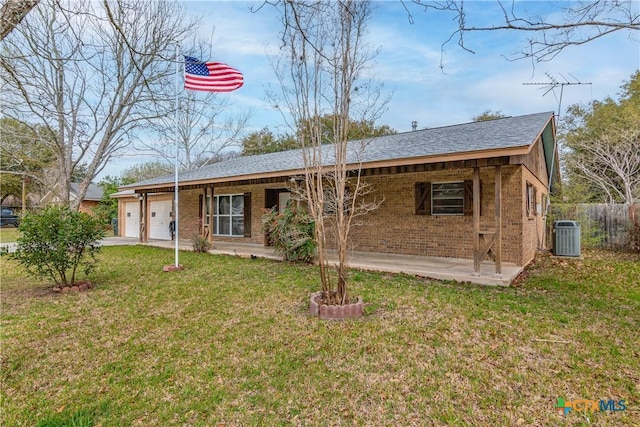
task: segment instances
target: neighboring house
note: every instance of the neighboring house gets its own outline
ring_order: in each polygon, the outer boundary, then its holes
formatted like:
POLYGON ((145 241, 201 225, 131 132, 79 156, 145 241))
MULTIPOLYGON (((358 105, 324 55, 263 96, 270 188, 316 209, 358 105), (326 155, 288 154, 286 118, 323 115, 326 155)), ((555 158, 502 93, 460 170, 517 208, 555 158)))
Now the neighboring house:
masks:
MULTIPOLYGON (((366 225, 354 230, 352 237, 353 249, 360 251, 474 259, 479 272, 479 264, 489 253, 496 260, 496 274, 500 273, 501 261, 523 266, 530 262, 538 249, 544 247, 544 214, 547 197, 560 182, 553 112, 542 113, 407 132, 370 139, 361 161, 361 176, 376 190, 372 196, 385 200, 381 207, 365 218, 366 225)), ((290 197, 288 186, 292 178, 303 175, 303 162, 300 149, 281 152, 237 158, 179 174, 179 235, 186 239, 198 232, 218 241, 266 244, 261 222, 264 207, 283 209, 290 197)), ((122 187, 119 196, 120 235, 142 239, 170 239, 169 226, 173 214, 174 176, 165 176, 122 187)), ((357 169, 357 160, 351 159, 353 169, 357 169)), ((326 146, 327 154, 332 152, 333 146, 326 146)), ((353 148, 361 142, 350 142, 353 148)))
MULTIPOLYGON (((13 195, 11 194, 4 198, 0 204, 1 207, 6 208, 12 208, 17 212, 21 213, 22 209, 22 200, 20 195, 13 195)), ((40 201, 40 196, 34 193, 27 193, 25 196, 25 204, 26 208, 31 209, 38 209, 40 201)))
MULTIPOLYGON (((93 213, 93 209, 100 203, 103 195, 103 191, 101 187, 94 183, 90 183, 87 189, 85 196, 80 204, 79 211, 85 212, 91 214, 93 213)), ((51 191, 47 192, 42 198, 40 203, 42 207, 53 204, 58 204, 61 202, 62 198, 60 194, 61 188, 60 184, 56 184, 51 191)), ((79 193, 79 183, 71 183, 70 196, 70 201, 74 201, 79 193)))

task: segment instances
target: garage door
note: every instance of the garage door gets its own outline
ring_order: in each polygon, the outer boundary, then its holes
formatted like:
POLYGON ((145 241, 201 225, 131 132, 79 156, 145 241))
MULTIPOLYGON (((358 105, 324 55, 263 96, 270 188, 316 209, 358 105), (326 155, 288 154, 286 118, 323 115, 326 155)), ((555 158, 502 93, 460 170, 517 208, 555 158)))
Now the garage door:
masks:
POLYGON ((125 205, 125 237, 139 237, 140 225, 140 206, 139 202, 126 202, 125 205))
POLYGON ((149 208, 149 239, 171 240, 171 236, 169 228, 170 222, 172 220, 171 216, 172 208, 172 200, 165 201, 151 201, 149 208))

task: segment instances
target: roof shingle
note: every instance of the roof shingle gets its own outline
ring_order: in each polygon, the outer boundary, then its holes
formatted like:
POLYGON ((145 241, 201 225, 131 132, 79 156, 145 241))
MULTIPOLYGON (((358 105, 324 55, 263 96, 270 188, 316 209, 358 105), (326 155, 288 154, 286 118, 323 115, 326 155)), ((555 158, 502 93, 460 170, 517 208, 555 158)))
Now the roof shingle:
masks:
MULTIPOLYGON (((350 142, 349 147, 348 163, 357 163, 360 159, 363 164, 375 162, 435 156, 491 150, 525 147, 532 144, 553 115, 553 111, 505 118, 488 121, 475 122, 407 132, 350 142), (364 146, 364 150, 358 149, 364 146)), ((188 182, 239 177, 239 176, 280 172, 294 171, 304 169, 302 150, 297 149, 279 152, 235 158, 198 169, 186 171, 179 174, 179 182, 183 184, 188 182)), ((132 188, 174 183, 174 174, 126 185, 122 188, 132 188)), ((323 148, 324 165, 333 165, 333 145, 328 145, 323 148)))

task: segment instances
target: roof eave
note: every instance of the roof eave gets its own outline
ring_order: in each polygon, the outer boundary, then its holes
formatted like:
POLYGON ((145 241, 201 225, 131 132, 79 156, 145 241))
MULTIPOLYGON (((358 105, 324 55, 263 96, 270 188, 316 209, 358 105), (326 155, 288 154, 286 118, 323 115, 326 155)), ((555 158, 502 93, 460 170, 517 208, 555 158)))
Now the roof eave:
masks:
MULTIPOLYGON (((349 170, 377 168, 445 162, 462 161, 467 160, 520 155, 527 154, 531 149, 533 142, 527 145, 496 149, 472 151, 438 155, 391 159, 359 163, 353 163, 347 166, 349 170)), ((283 177, 305 175, 305 169, 294 169, 292 170, 284 170, 262 173, 229 176, 224 177, 184 181, 179 181, 179 185, 185 185, 196 186, 200 185, 222 183, 232 181, 242 181, 283 177)), ((165 189, 174 185, 174 180, 150 185, 130 186, 125 188, 129 190, 148 192, 155 189, 165 189)), ((334 165, 326 165, 326 169, 332 168, 334 165)))

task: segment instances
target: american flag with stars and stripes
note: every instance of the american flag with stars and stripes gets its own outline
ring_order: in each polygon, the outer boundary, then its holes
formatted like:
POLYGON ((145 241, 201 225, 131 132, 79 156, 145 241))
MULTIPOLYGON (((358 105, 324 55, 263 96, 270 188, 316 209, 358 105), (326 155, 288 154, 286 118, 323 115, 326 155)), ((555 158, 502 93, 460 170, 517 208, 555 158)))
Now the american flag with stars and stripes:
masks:
POLYGON ((241 72, 225 64, 218 62, 203 62, 193 57, 185 56, 185 89, 209 92, 229 92, 240 88, 243 84, 243 76, 241 72))

